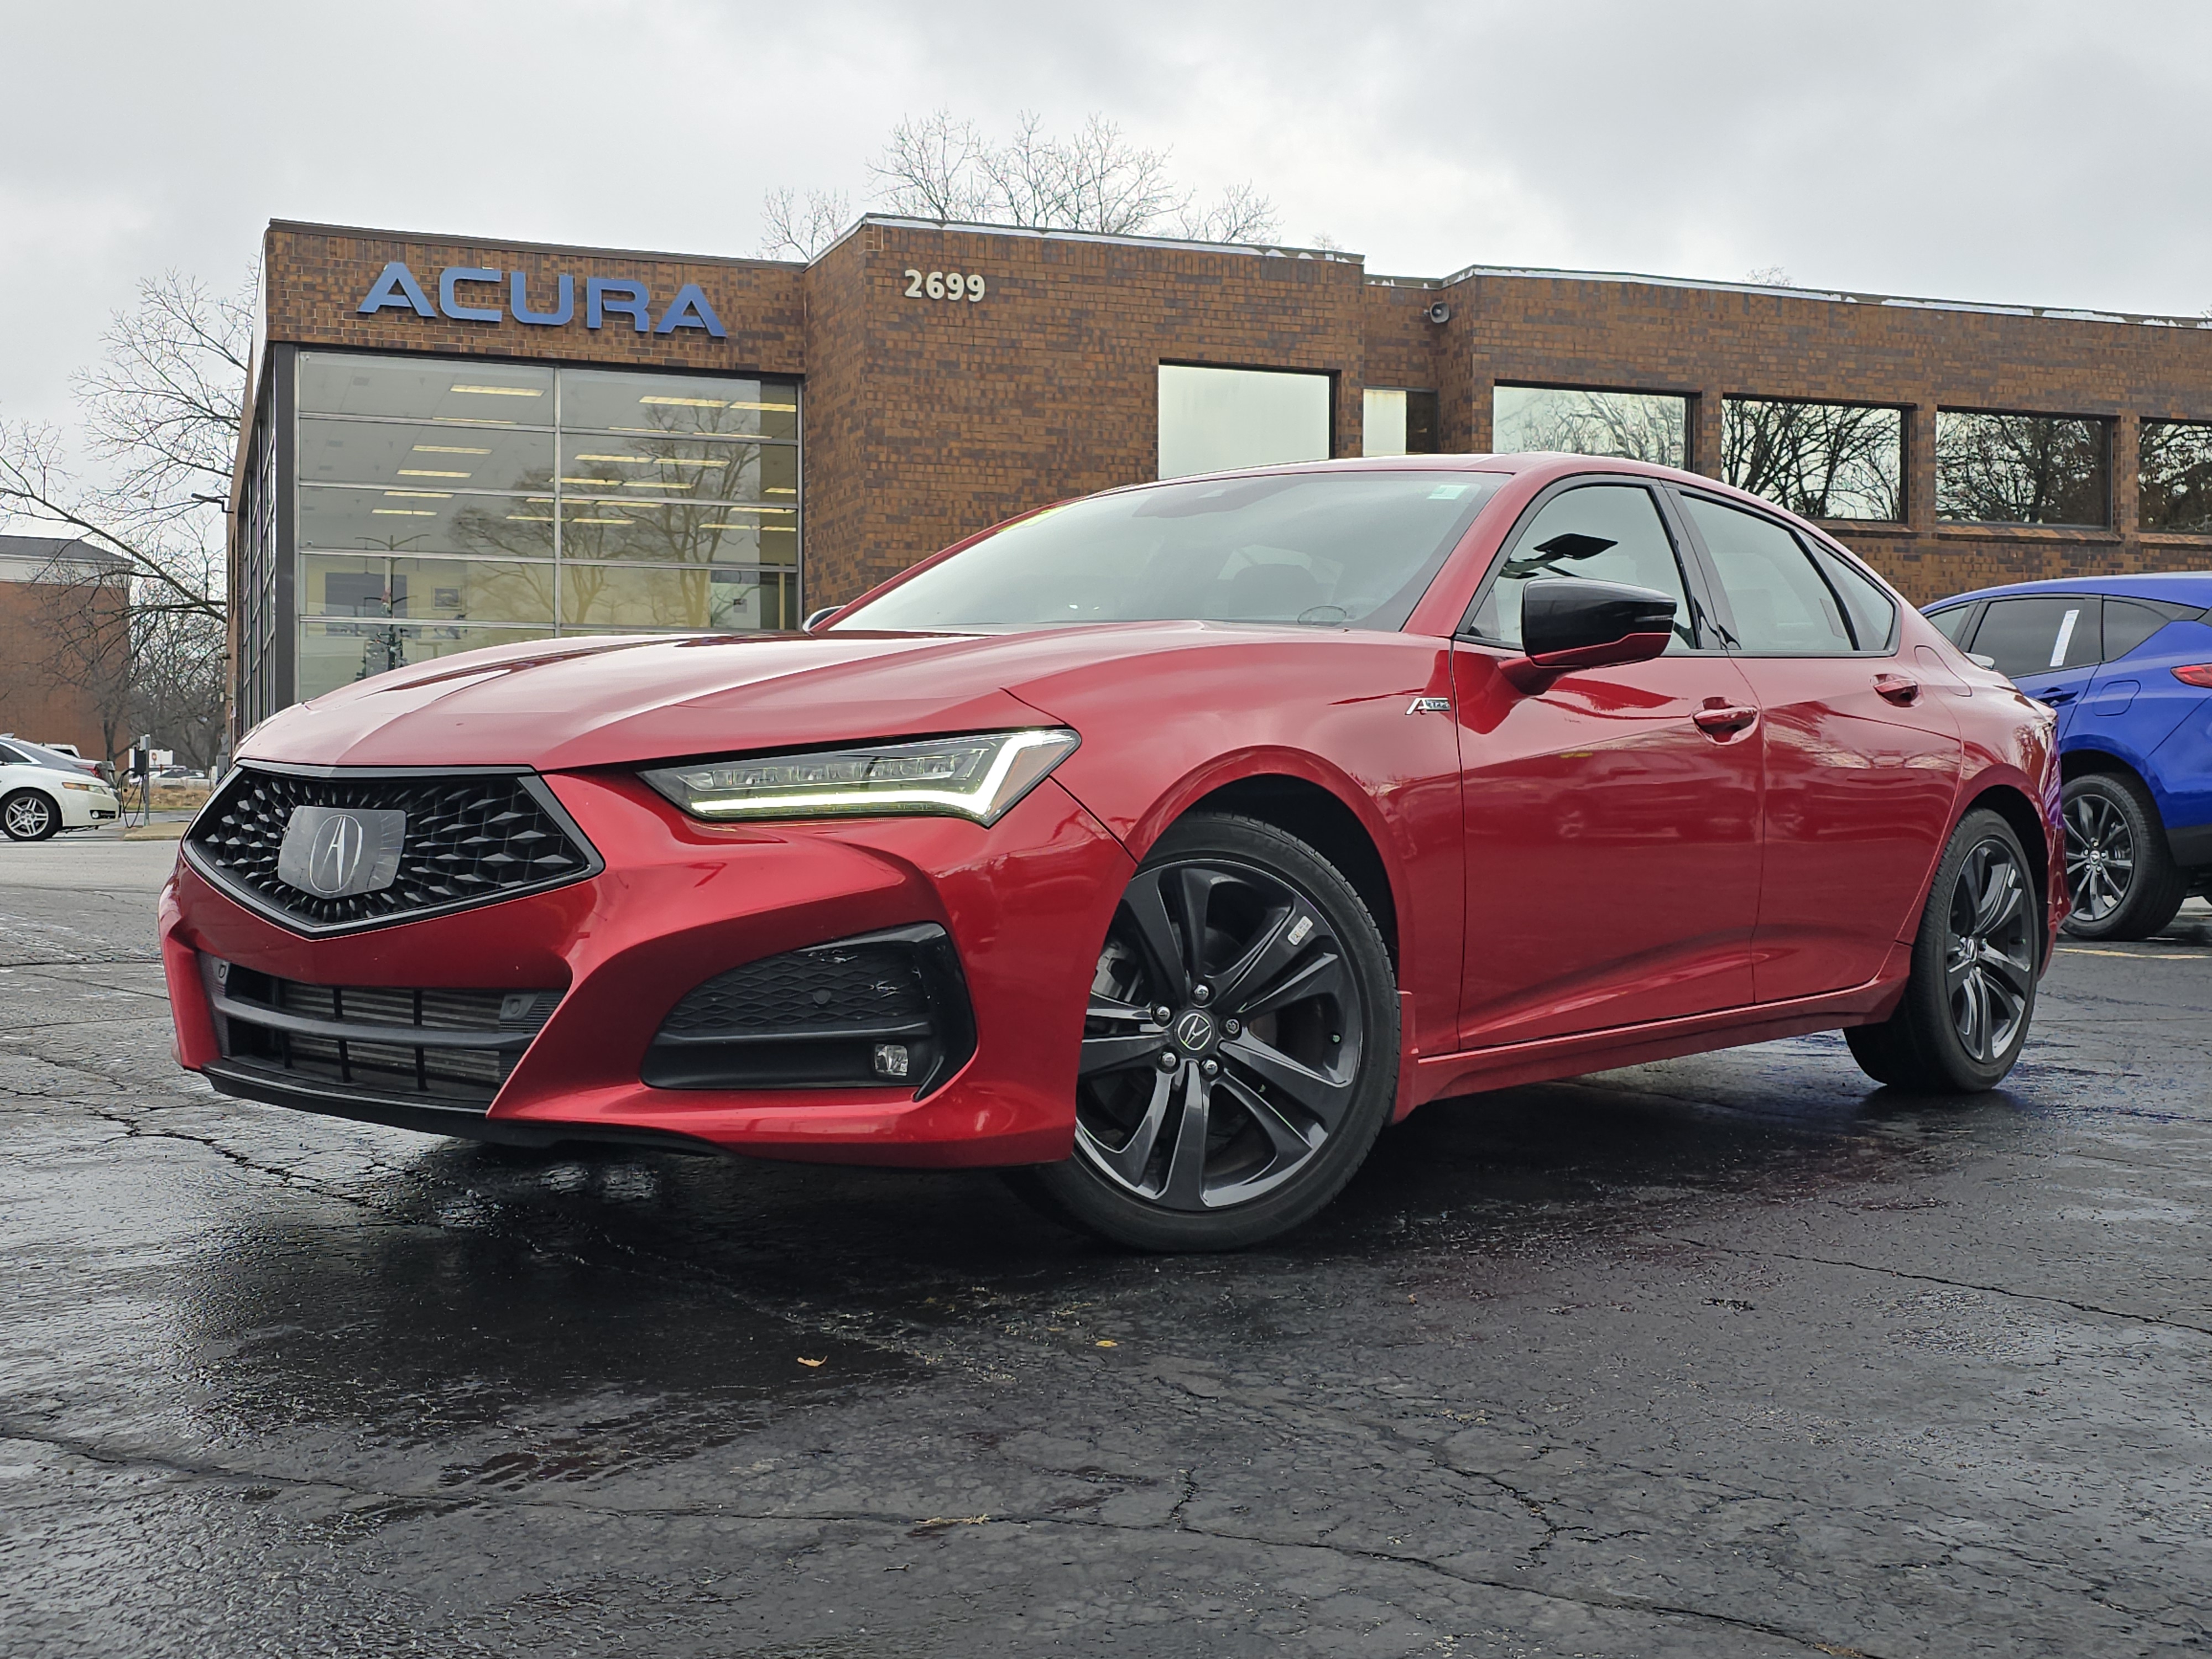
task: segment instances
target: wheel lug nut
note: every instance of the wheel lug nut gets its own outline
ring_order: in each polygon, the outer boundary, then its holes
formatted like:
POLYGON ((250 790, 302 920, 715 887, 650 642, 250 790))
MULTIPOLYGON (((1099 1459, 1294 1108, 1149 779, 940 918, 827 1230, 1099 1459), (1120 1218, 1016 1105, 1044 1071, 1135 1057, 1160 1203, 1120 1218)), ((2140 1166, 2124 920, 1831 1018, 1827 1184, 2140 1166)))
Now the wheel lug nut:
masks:
POLYGON ((1202 982, 1193 987, 1191 995, 1194 1004, 1203 1006, 1210 1001, 1212 994, 1210 987, 1202 982))
POLYGON ((1158 1054, 1157 1062, 1158 1068, 1164 1072, 1174 1072, 1179 1063, 1176 1055, 1172 1051, 1164 1050, 1158 1054))
POLYGON ((1222 1027, 1223 1034, 1229 1038, 1235 1038, 1241 1035, 1242 1026, 1239 1021, 1232 1018, 1224 1021, 1222 1027))
POLYGON ((1156 1007, 1152 1011, 1153 1020, 1164 1026, 1172 1018, 1172 1009, 1164 1005, 1156 1007))
POLYGON ((1217 1061, 1208 1059, 1202 1062, 1200 1068, 1203 1075, 1210 1078, 1214 1076, 1218 1073, 1219 1067, 1217 1061))

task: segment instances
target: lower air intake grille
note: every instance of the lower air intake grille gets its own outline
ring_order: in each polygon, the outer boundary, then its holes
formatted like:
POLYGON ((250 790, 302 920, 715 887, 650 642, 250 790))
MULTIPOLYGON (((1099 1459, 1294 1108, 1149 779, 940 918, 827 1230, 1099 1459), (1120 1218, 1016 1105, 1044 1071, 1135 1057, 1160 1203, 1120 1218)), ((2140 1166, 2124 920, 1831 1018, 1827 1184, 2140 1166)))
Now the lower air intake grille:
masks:
POLYGON ((412 1100, 444 1106, 488 1109, 507 1075, 560 1000, 558 991, 330 987, 286 980, 229 963, 209 962, 208 980, 223 1057, 239 1066, 272 1076, 357 1092, 364 1101, 412 1100))
POLYGON ((734 1089, 848 1086, 903 1086, 920 1097, 951 1076, 974 1051, 972 1017, 956 951, 941 926, 925 924, 818 945, 744 964, 699 984, 671 1011, 647 1054, 643 1081, 659 1087, 734 1089))
POLYGON ((297 932, 322 934, 395 922, 556 886, 597 872, 602 863, 540 778, 520 771, 401 773, 346 769, 288 769, 247 763, 236 770, 194 822, 185 840, 185 854, 201 875, 245 903, 297 932), (303 806, 404 816, 396 869, 381 888, 325 896, 293 884, 280 872, 283 842, 295 811, 303 806))

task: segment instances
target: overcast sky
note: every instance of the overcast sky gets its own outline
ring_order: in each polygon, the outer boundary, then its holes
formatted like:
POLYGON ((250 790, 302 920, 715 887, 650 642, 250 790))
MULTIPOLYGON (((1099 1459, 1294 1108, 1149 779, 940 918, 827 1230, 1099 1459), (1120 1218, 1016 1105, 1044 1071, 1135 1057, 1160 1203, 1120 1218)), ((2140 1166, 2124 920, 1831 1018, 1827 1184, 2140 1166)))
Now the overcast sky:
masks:
POLYGON ((0 0, 0 417, 69 418, 68 371, 95 356, 102 324, 142 277, 173 266, 226 286, 240 276, 270 217, 709 253, 753 253, 769 186, 866 188, 865 164, 897 116, 943 106, 1000 129, 1024 106, 1062 128, 1103 112, 1143 143, 1172 147, 1180 175, 1206 193, 1248 179, 1278 204, 1285 240, 1332 237, 1382 273, 1443 274, 1468 263, 1540 264, 1732 279, 1775 266, 1808 286, 2194 315, 2212 304, 2212 4, 1861 0, 1850 4, 1468 0, 1462 4, 964 4, 708 3, 704 0, 247 4, 0 0))

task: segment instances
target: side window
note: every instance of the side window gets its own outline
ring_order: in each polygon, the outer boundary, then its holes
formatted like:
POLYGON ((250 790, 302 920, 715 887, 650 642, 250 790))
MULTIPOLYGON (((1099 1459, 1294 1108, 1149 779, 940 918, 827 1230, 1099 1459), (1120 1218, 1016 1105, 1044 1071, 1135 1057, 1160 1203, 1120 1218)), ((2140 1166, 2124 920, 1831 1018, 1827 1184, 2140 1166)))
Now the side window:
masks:
POLYGON ((0 765, 20 764, 28 764, 27 757, 3 744, 0 744, 0 765))
POLYGON ((1842 608, 1794 534, 1770 520, 1694 495, 1684 495, 1683 504, 1706 550, 1720 588, 1718 599, 1730 615, 1729 628, 1737 647, 1748 653, 1767 655, 1827 655, 1851 653, 1855 647, 1842 608))
POLYGON ((1968 604, 1929 613, 1927 618, 1945 637, 1954 644, 1962 644, 1961 637, 1966 626, 1973 616, 1974 606, 1968 604))
POLYGON ((1863 652, 1887 652, 1893 645, 1898 607, 1891 596, 1857 567, 1817 543, 1808 543, 1808 550, 1831 588, 1842 603, 1857 649, 1863 652))
POLYGON ((1667 647, 1669 654, 1693 648, 1696 641, 1694 623, 1674 544, 1650 491, 1636 484, 1594 484, 1577 487, 1552 498, 1522 526, 1508 546, 1507 556, 1475 609, 1468 629, 1482 639, 1517 647, 1521 642, 1521 591, 1529 580, 1547 578, 1577 578, 1633 585, 1662 592, 1676 602, 1674 636, 1667 647))
POLYGON ((2107 599, 2103 605, 2103 659, 2107 661, 2124 657, 2147 641, 2172 619, 2169 615, 2152 606, 2124 599, 2107 599))
POLYGON ((2101 658, 2100 604, 2094 597, 2026 597, 1990 602, 1973 638, 1972 651, 1993 659, 1998 670, 2015 680, 2026 675, 2094 665, 2101 658))

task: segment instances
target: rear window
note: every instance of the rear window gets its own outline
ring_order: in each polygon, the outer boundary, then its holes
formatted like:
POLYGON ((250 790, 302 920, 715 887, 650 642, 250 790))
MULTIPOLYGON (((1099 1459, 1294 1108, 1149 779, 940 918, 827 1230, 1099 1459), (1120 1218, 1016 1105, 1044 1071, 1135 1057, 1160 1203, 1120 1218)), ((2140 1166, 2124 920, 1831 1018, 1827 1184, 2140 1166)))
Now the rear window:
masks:
POLYGON ((1973 638, 1973 651, 1993 659, 1998 670, 2011 678, 2095 665, 2101 655, 2100 605, 2097 598, 2082 596, 2037 596, 1990 601, 1973 638))
POLYGON ((1974 608, 1971 603, 1928 613, 1928 620, 1948 639, 1955 644, 1960 643, 1966 626, 1972 618, 1974 608))

